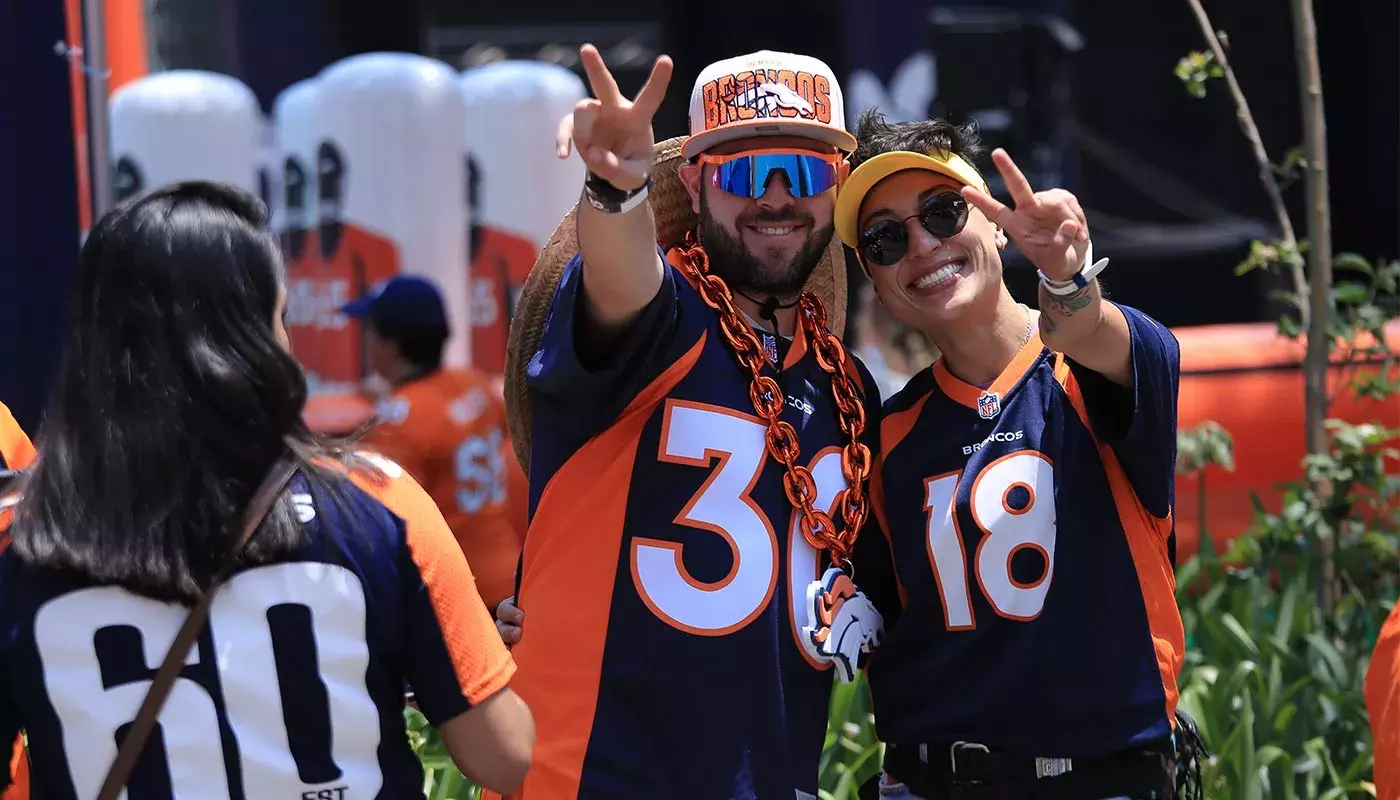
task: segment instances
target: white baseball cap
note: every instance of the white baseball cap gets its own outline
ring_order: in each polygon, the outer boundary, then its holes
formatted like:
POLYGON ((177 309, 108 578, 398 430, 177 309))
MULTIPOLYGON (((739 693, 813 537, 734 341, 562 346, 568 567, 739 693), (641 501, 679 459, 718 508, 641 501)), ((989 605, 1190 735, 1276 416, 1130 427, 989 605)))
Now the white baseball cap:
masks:
POLYGON ((701 72, 693 88, 690 106, 690 135, 681 148, 683 157, 689 159, 721 143, 747 137, 785 135, 806 137, 830 144, 847 153, 855 150, 856 140, 846 129, 844 102, 839 82, 830 67, 820 60, 809 56, 765 50, 720 61, 710 65, 701 72))

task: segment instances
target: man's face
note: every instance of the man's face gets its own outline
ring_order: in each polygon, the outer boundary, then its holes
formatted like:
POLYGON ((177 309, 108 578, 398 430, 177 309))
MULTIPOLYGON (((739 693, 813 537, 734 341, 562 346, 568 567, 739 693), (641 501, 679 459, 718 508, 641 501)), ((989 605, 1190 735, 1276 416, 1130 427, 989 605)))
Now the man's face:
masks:
POLYGON ((396 377, 399 352, 396 343, 380 335, 375 328, 372 322, 366 321, 364 328, 364 338, 366 365, 369 371, 386 379, 392 379, 396 377))
MULTIPOLYGON (((833 234, 834 189, 802 199, 793 198, 783 172, 770 172, 763 193, 758 199, 732 194, 715 185, 715 164, 687 164, 681 168, 681 176, 690 192, 699 216, 699 239, 710 257, 711 269, 732 288, 781 297, 797 295, 820 260, 833 234)), ((736 140, 714 147, 708 154, 718 156, 761 150, 788 150, 830 155, 834 148, 807 138, 773 136, 736 140)))

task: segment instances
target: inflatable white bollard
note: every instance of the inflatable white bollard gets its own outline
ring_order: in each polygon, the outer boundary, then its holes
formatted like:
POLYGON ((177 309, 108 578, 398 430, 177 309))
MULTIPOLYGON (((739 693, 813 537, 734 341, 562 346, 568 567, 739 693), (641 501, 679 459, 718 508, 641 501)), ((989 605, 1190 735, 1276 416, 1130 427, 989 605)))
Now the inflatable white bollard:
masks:
POLYGON ((294 354, 302 364, 311 394, 354 392, 363 370, 359 327, 339 312, 339 308, 355 296, 352 292, 353 273, 333 269, 322 258, 318 241, 318 148, 323 136, 323 126, 318 116, 318 90, 315 78, 294 83, 279 94, 272 105, 281 189, 274 228, 279 234, 286 262, 288 300, 286 325, 294 354))
POLYGON ((273 104, 274 139, 278 156, 278 170, 281 193, 275 227, 281 234, 291 230, 306 230, 314 227, 316 203, 316 153, 320 138, 316 108, 317 93, 315 80, 307 79, 293 84, 279 94, 273 104))
POLYGON ((531 61, 503 61, 467 70, 459 81, 467 107, 466 142, 470 166, 470 290, 472 306, 472 365, 496 376, 504 372, 507 335, 516 297, 540 249, 579 197, 586 169, 576 153, 561 161, 554 153, 558 120, 588 95, 582 80, 571 71, 553 64, 531 61))
POLYGON ((115 91, 110 106, 112 160, 116 168, 115 190, 118 201, 173 182, 199 179, 225 182, 258 195, 262 118, 257 99, 248 87, 231 76, 201 71, 179 70, 147 75, 115 91))
MULTIPOLYGON (((315 182, 319 223, 317 241, 323 267, 345 283, 347 301, 377 283, 401 272, 430 278, 442 293, 453 330, 443 360, 450 367, 469 363, 470 318, 466 287, 460 273, 466 260, 465 223, 465 166, 462 150, 466 111, 457 82, 458 73, 446 64, 422 56, 400 53, 374 53, 347 58, 326 68, 316 79, 316 112, 319 132, 315 182)), ((356 335, 341 364, 359 365, 360 344, 356 335)), ((338 369, 331 379, 359 378, 338 369)))

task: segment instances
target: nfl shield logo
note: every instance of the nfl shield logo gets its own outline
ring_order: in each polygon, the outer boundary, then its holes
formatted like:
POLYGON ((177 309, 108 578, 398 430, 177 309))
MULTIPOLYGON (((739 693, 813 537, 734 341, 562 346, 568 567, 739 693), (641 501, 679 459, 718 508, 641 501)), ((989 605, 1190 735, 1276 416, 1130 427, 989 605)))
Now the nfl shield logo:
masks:
POLYGON ((770 362, 776 364, 778 360, 778 354, 776 338, 768 334, 764 334, 763 339, 763 343, 765 354, 770 362))
POLYGON ((1000 410, 1000 404, 999 393, 995 392, 985 392, 978 397, 977 408, 980 417, 984 419, 991 419, 997 416, 1000 410))

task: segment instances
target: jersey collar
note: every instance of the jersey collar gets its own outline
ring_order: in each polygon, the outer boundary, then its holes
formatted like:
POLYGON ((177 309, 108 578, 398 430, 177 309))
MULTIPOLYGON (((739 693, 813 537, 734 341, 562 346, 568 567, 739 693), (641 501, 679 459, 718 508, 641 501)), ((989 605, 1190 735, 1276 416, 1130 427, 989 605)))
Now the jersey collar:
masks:
POLYGON ((990 386, 985 389, 965 382, 950 372, 940 357, 932 366, 933 376, 942 392, 955 401, 973 410, 979 410, 979 400, 988 395, 995 396, 999 402, 1006 397, 1036 362, 1044 349, 1038 330, 1033 330, 1031 336, 990 386))

